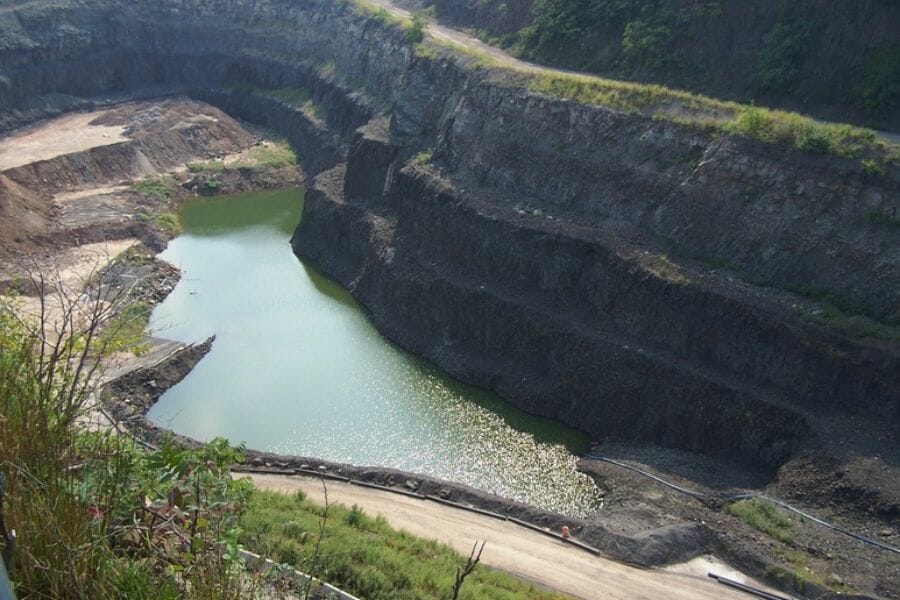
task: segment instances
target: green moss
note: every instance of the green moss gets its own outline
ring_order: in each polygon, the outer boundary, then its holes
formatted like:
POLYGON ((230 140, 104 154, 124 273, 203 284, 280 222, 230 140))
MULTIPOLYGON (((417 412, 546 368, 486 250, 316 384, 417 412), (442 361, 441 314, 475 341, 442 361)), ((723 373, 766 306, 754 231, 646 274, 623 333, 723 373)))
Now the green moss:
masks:
POLYGON ((726 506, 725 511, 743 521, 752 527, 784 543, 791 543, 793 539, 792 523, 790 519, 778 511, 776 507, 770 503, 760 499, 752 499, 735 502, 726 506))

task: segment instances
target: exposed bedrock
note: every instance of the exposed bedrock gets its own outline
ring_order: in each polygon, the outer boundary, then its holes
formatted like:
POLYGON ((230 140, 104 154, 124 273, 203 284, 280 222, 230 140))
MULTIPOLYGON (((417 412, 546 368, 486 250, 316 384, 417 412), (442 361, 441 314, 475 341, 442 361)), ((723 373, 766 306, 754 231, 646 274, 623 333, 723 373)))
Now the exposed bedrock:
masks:
POLYGON ((789 290, 828 299, 889 329, 900 317, 900 245, 896 223, 900 186, 897 166, 880 175, 866 173, 859 161, 812 155, 661 120, 548 98, 514 86, 490 69, 471 69, 447 58, 416 55, 400 29, 332 0, 163 0, 152 2, 46 0, 0 7, 0 129, 5 130, 99 99, 147 86, 174 88, 285 134, 296 147, 313 182, 293 248, 352 289, 387 335, 467 381, 489 387, 531 412, 554 417, 599 436, 616 435, 727 456, 774 469, 796 450, 820 416, 858 415, 895 424, 900 420, 900 353, 895 338, 852 337, 810 317, 811 303, 789 290), (313 104, 285 101, 305 95, 313 104))
POLYGON ((563 224, 538 221, 490 204, 471 191, 462 196, 425 170, 409 167, 399 172, 389 194, 380 198, 343 197, 342 190, 355 188, 355 174, 342 166, 321 175, 307 196, 304 219, 294 239, 294 248, 343 282, 368 307, 381 331, 401 344, 432 359, 460 378, 495 390, 531 412, 559 418, 596 436, 620 435, 734 458, 770 468, 780 465, 808 432, 804 412, 847 410, 894 417, 899 364, 895 353, 860 345, 799 322, 764 298, 745 298, 736 290, 700 279, 701 274, 682 269, 674 279, 636 249, 589 231, 572 231, 563 224))

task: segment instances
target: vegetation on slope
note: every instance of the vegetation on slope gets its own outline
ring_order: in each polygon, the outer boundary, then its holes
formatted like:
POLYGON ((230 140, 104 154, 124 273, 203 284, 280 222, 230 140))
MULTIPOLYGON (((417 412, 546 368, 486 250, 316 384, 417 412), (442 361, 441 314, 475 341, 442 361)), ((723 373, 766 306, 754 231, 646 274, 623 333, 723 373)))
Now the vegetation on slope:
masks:
MULTIPOLYGON (((414 19, 403 19, 389 15, 382 9, 364 0, 354 0, 354 9, 375 17, 386 26, 399 28, 406 33, 407 41, 415 47, 417 56, 427 60, 437 59, 443 51, 461 56, 477 68, 486 68, 525 88, 557 98, 640 114, 689 126, 749 137, 763 142, 791 146, 799 151, 859 159, 868 174, 884 175, 890 167, 898 163, 897 148, 880 139, 872 130, 844 124, 824 123, 800 114, 716 99, 655 84, 643 84, 559 71, 541 71, 514 68, 501 63, 490 56, 448 40, 427 39, 421 36, 423 13, 417 13, 414 19)), ((564 39, 578 40, 584 31, 579 11, 598 10, 603 14, 614 5, 621 11, 625 5, 642 4, 639 0, 627 0, 592 3, 585 2, 535 4, 536 14, 540 7, 561 11, 551 21, 564 33, 564 39)), ((636 46, 644 46, 643 42, 633 41, 636 46)))
POLYGON ((466 3, 455 0, 425 0, 422 5, 433 6, 438 16, 460 26, 473 28, 476 34, 523 57, 546 64, 640 81, 661 83, 748 102, 754 99, 794 107, 829 110, 831 119, 839 115, 890 128, 899 126, 897 111, 900 106, 900 49, 894 33, 900 24, 900 6, 895 0, 881 0, 860 5, 811 0, 795 2, 772 0, 751 4, 729 0, 696 2, 685 0, 482 0, 466 3))

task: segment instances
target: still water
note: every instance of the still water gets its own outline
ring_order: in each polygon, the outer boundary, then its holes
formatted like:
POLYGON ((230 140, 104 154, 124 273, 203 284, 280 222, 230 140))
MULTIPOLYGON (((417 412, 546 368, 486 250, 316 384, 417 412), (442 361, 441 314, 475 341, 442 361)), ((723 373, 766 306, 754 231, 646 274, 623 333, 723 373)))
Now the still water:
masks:
POLYGON ((185 342, 201 341, 214 333, 217 337, 212 350, 185 380, 167 392, 149 414, 150 419, 177 432, 203 440, 221 436, 251 448, 358 464, 385 466, 437 476, 572 516, 588 514, 597 505, 596 489, 590 479, 574 470, 575 455, 586 451, 588 440, 581 434, 552 421, 529 416, 495 396, 460 383, 382 338, 347 291, 295 258, 288 242, 302 210, 302 191, 290 190, 220 197, 189 202, 180 215, 184 232, 159 256, 183 270, 177 289, 153 312, 151 327, 157 335, 185 342))

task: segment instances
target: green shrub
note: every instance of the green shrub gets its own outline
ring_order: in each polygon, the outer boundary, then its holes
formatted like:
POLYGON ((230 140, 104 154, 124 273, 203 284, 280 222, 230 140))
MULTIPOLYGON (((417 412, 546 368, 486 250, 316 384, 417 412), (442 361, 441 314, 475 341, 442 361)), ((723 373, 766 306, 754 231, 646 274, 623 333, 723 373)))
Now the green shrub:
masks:
POLYGON ((872 159, 863 159, 861 163, 863 170, 866 174, 874 176, 881 176, 885 174, 885 169, 876 161, 872 159))
POLYGON ((861 80, 856 86, 854 92, 859 106, 868 113, 875 116, 886 115, 891 111, 900 108, 900 46, 890 48, 886 47, 876 49, 868 59, 861 80))
POLYGON ((426 23, 424 17, 420 12, 416 12, 413 16, 411 23, 405 28, 406 40, 412 44, 419 44, 424 40, 426 23))
POLYGON ((359 507, 354 504, 349 512, 346 514, 345 519, 346 524, 350 526, 358 529, 362 527, 365 519, 363 513, 359 507))
POLYGON ((180 221, 177 215, 171 212, 165 212, 160 214, 155 217, 154 222, 156 226, 165 231, 171 235, 178 235, 182 230, 180 221))
POLYGON ((766 36, 759 57, 754 77, 757 88, 761 91, 788 92, 799 74, 801 64, 811 49, 814 29, 812 20, 795 12, 779 21, 766 36))
POLYGON ((159 449, 146 453, 129 438, 105 430, 85 431, 80 425, 93 409, 93 386, 103 357, 117 350, 115 318, 147 313, 147 307, 136 303, 119 309, 103 290, 112 289, 100 274, 84 292, 80 315, 56 319, 55 341, 47 345, 42 336, 46 323, 33 323, 18 314, 16 303, 0 305, 0 471, 5 476, 3 514, 6 526, 19 532, 10 575, 21 598, 245 598, 247 587, 239 578, 234 529, 248 491, 246 482, 233 482, 228 468, 242 454, 220 439, 198 450, 186 450, 165 442, 159 449))
POLYGON ((204 193, 209 194, 214 194, 218 192, 221 188, 222 184, 216 177, 212 177, 204 180, 202 189, 204 193))
POLYGON ((163 178, 158 178, 156 179, 147 179, 134 183, 130 186, 130 190, 137 193, 146 198, 158 201, 166 200, 170 197, 171 191, 171 183, 163 178))
POLYGON ((622 55, 627 62, 635 66, 642 66, 657 69, 671 61, 671 56, 667 48, 673 34, 667 25, 656 23, 641 19, 629 22, 625 27, 622 38, 622 55))

